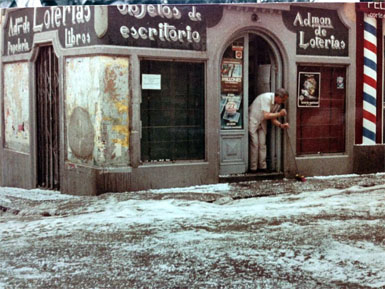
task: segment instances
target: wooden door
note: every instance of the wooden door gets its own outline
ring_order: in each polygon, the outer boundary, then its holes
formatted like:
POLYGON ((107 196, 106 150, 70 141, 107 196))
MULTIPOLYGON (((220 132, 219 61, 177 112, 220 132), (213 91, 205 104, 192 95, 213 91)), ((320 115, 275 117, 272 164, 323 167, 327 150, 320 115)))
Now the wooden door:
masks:
POLYGON ((311 76, 312 74, 318 77, 320 82, 316 85, 319 90, 319 96, 318 107, 315 99, 312 105, 307 105, 299 106, 298 98, 301 94, 301 82, 298 78, 297 102, 297 154, 341 153, 345 152, 345 105, 346 83, 346 69, 343 67, 330 67, 298 66, 298 77, 303 73, 311 76))
POLYGON ((59 101, 58 68, 58 59, 55 54, 52 46, 44 46, 39 49, 39 54, 36 63, 36 90, 37 138, 37 183, 39 187, 50 189, 60 189, 59 144, 59 101))

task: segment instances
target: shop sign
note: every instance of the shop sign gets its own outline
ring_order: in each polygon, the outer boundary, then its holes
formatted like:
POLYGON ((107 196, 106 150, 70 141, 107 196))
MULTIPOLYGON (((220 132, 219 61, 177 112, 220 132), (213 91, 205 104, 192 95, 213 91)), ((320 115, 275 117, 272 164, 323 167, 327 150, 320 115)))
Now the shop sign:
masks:
POLYGON ((298 103, 298 107, 320 107, 320 87, 321 73, 317 72, 299 72, 298 79, 298 97, 297 95, 298 103))
POLYGON ((28 52, 32 50, 34 34, 49 31, 57 31, 60 43, 63 48, 67 48, 97 45, 111 45, 192 50, 206 51, 206 27, 214 26, 221 19, 223 11, 222 6, 164 5, 139 5, 123 4, 115 6, 60 6, 13 9, 7 10, 7 20, 3 28, 4 34, 4 40, 3 55, 12 55, 28 52))
POLYGON ((382 19, 385 19, 385 2, 366 2, 364 3, 356 3, 357 11, 360 11, 366 13, 370 17, 382 19))
POLYGON ((112 45, 135 46, 157 48, 165 48, 191 50, 206 50, 206 17, 204 11, 203 6, 181 5, 137 5, 124 4, 109 8, 108 16, 110 20, 109 25, 109 35, 105 40, 112 45))
POLYGON ((15 9, 9 10, 7 14, 7 21, 4 26, 4 40, 3 55, 11 55, 29 52, 32 48, 33 37, 35 33, 57 30, 59 35, 59 40, 62 46, 66 48, 85 46, 90 45, 94 42, 95 34, 91 30, 94 21, 93 10, 90 6, 65 6, 55 7, 47 7, 15 9))
POLYGON ((320 9, 301 7, 291 7, 291 10, 287 12, 283 12, 283 20, 287 28, 297 34, 296 47, 296 53, 300 55, 341 56, 348 56, 348 30, 339 18, 337 11, 333 10, 320 9))

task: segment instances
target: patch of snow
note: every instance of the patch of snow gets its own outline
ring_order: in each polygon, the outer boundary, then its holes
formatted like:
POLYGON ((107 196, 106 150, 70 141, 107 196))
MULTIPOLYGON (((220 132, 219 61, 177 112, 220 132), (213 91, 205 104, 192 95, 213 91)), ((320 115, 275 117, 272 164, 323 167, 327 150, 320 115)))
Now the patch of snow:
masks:
POLYGON ((308 180, 314 179, 321 180, 327 180, 341 178, 351 178, 360 176, 357 174, 342 174, 340 175, 335 175, 319 176, 307 177, 308 180))
POLYGON ((307 177, 308 180, 314 179, 323 180, 330 180, 342 178, 349 178, 360 177, 364 178, 367 176, 372 176, 370 175, 377 176, 385 176, 385 172, 379 172, 377 173, 364 175, 354 174, 347 174, 335 175, 319 176, 307 177))
POLYGON ((41 279, 49 277, 47 273, 42 273, 38 270, 34 268, 24 267, 18 267, 20 268, 15 268, 12 270, 14 275, 18 278, 31 279, 41 278, 41 279))
POLYGON ((42 201, 61 200, 65 200, 79 198, 76 196, 62 194, 58 191, 56 191, 37 189, 29 190, 17 188, 4 187, 0 187, 0 199, 5 201, 8 199, 5 197, 12 197, 36 201, 42 201))
POLYGON ((148 193, 148 192, 156 194, 157 193, 182 193, 186 192, 205 193, 219 193, 228 192, 231 188, 231 186, 227 183, 221 183, 219 184, 206 185, 194 186, 186 187, 174 188, 158 189, 154 189, 145 191, 141 191, 139 192, 144 192, 148 193))
MULTIPOLYGON (((17 189, 0 188, 0 200, 12 201, 11 197, 42 202, 26 210, 45 210, 55 212, 66 200, 66 216, 53 215, 45 218, 40 216, 28 219, 19 215, 1 219, 0 227, 1 253, 24 248, 28 254, 39 246, 51 246, 44 243, 64 239, 64 249, 68 250, 74 246, 85 249, 84 257, 75 260, 65 255, 43 256, 38 260, 31 262, 37 266, 25 265, 20 268, 9 266, 9 259, 22 258, 16 255, 0 261, 0 288, 8 286, 3 276, 14 277, 25 280, 67 277, 71 275, 71 269, 85 263, 78 271, 85 275, 103 271, 107 278, 111 278, 108 264, 104 264, 103 254, 94 257, 89 251, 104 243, 109 256, 122 256, 120 262, 132 271, 128 277, 133 280, 146 279, 147 275, 138 275, 153 270, 155 284, 163 287, 155 282, 166 277, 176 282, 176 278, 184 278, 185 282, 191 281, 188 274, 194 268, 196 275, 201 271, 208 274, 206 285, 222 279, 210 279, 213 275, 233 279, 240 285, 247 281, 247 270, 261 268, 267 272, 263 277, 267 283, 286 275, 301 278, 300 271, 318 282, 327 284, 349 282, 355 285, 376 288, 385 286, 385 250, 382 243, 363 238, 356 240, 342 237, 354 233, 365 235, 365 230, 372 227, 382 229, 385 212, 384 199, 385 184, 366 187, 354 185, 341 189, 332 187, 319 190, 311 190, 254 198, 236 199, 222 196, 212 203, 195 200, 173 199, 137 199, 119 200, 118 193, 102 198, 77 197, 62 195, 58 192, 38 190, 29 191, 17 189), (39 270, 42 260, 55 270, 49 273, 39 270), (148 254, 147 264, 138 264, 142 255, 148 254), (235 265, 243 274, 228 275, 234 271, 235 265), (31 248, 30 240, 35 240, 31 248), (94 261, 98 266, 92 268, 94 261)), ((144 191, 152 194, 193 192, 200 193, 221 193, 234 191, 237 187, 227 184, 144 191)), ((292 288, 299 283, 276 284, 270 288, 292 288)), ((105 284, 99 284, 101 288, 109 287, 105 284)))

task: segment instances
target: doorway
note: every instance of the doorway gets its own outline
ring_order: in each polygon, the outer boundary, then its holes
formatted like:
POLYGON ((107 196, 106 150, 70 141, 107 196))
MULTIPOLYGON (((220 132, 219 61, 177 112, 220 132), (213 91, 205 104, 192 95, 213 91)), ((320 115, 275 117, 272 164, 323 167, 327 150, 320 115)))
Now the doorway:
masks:
POLYGON ((42 188, 60 190, 60 164, 59 155, 60 147, 59 114, 59 100, 58 59, 52 46, 44 46, 39 48, 39 53, 35 64, 36 74, 36 129, 37 151, 37 186, 42 188))
MULTIPOLYGON (((221 84, 220 107, 221 130, 220 131, 220 175, 247 173, 249 164, 248 107, 260 93, 271 92, 282 86, 283 76, 282 57, 275 43, 267 36, 253 32, 249 32, 230 42, 223 54, 221 62, 221 84)), ((269 171, 276 172, 282 172, 282 145, 283 139, 281 131, 268 123, 267 146, 267 166, 269 171)))

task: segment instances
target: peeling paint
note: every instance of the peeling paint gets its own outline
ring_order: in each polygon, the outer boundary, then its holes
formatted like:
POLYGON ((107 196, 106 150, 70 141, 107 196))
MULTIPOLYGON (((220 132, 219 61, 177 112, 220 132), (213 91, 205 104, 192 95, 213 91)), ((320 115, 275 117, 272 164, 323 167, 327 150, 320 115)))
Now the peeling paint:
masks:
POLYGON ((120 114, 125 113, 129 112, 128 111, 128 106, 125 102, 121 102, 118 101, 114 102, 115 106, 120 114))
POLYGON ((89 57, 68 58, 66 62, 65 72, 66 76, 65 93, 66 98, 65 111, 68 127, 68 120, 72 113, 74 108, 78 106, 82 107, 89 113, 91 122, 95 130, 94 140, 95 146, 90 160, 80 159, 67 147, 68 159, 74 162, 86 163, 99 166, 110 165, 128 165, 129 163, 129 106, 130 100, 129 77, 129 59, 125 57, 93 56, 89 57))
POLYGON ((113 143, 117 143, 123 146, 124 147, 128 148, 129 144, 129 131, 127 126, 120 125, 116 125, 112 127, 113 130, 117 132, 122 136, 125 138, 121 139, 113 139, 112 141, 113 143))
POLYGON ((4 64, 4 108, 5 114, 4 118, 5 134, 5 146, 10 149, 21 152, 28 153, 29 149, 30 135, 29 126, 29 77, 28 62, 20 62, 16 63, 4 64))

